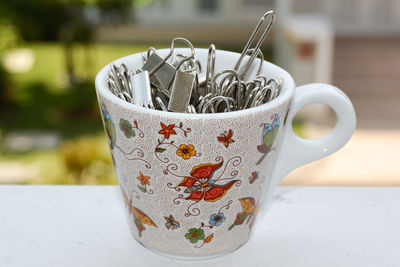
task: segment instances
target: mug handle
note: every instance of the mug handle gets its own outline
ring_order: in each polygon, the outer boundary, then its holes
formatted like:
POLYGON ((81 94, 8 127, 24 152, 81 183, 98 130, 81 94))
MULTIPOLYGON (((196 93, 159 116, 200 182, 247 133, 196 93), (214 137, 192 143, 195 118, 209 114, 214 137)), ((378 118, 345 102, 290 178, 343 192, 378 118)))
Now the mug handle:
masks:
POLYGON ((273 190, 287 173, 298 167, 305 164, 325 157, 335 152, 345 145, 353 134, 356 124, 356 118, 353 106, 349 98, 338 88, 331 85, 319 83, 314 83, 301 86, 296 88, 292 104, 287 120, 287 127, 285 127, 280 149, 278 153, 276 164, 272 174, 272 178, 269 190, 273 190), (320 103, 328 105, 335 111, 337 118, 337 123, 332 131, 319 139, 311 140, 301 138, 293 131, 292 124, 292 120, 299 111, 306 106, 315 103, 320 103))

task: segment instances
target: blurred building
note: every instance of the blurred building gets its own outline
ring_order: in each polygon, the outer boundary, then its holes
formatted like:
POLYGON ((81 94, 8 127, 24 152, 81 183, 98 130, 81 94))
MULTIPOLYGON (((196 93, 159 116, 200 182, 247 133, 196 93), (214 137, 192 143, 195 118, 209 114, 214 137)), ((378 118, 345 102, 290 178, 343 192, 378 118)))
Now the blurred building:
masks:
POLYGON ((239 49, 245 44, 256 23, 264 12, 270 9, 275 9, 277 16, 276 22, 265 43, 274 43, 273 61, 292 73, 298 85, 313 82, 325 82, 335 84, 349 94, 359 112, 359 124, 363 127, 400 127, 400 120, 394 121, 400 114, 400 108, 393 112, 392 107, 399 98, 398 87, 398 63, 400 32, 400 0, 223 0, 156 0, 146 1, 134 9, 135 19, 124 25, 104 25, 98 32, 98 39, 104 41, 142 42, 156 44, 161 42, 167 43, 174 37, 179 36, 187 38, 197 46, 214 43, 219 47, 239 49), (377 109, 370 108, 379 104, 383 106, 377 109))
POLYGON ((250 24, 260 17, 265 11, 274 8, 275 0, 197 0, 193 1, 177 0, 162 0, 158 1, 153 1, 139 8, 136 13, 137 23, 141 25, 156 25, 181 26, 188 27, 193 26, 222 25, 226 27, 235 26, 245 24, 250 24))
POLYGON ((400 33, 400 0, 335 0, 294 0, 292 3, 293 13, 310 13, 322 15, 330 19, 333 23, 335 29, 335 33, 339 36, 398 36, 400 33))
POLYGON ((130 24, 118 27, 112 26, 104 26, 103 31, 99 32, 98 38, 102 40, 139 41, 145 42, 155 40, 162 41, 170 39, 171 35, 175 36, 183 34, 195 41, 205 41, 212 40, 243 43, 243 37, 265 11, 273 8, 277 9, 278 18, 287 18, 287 11, 294 15, 299 14, 308 14, 319 15, 331 21, 335 32, 339 36, 387 36, 400 34, 400 0, 297 0, 293 1, 283 0, 198 0, 191 1, 181 0, 156 0, 154 1, 147 1, 143 4, 136 6, 134 10, 135 18, 130 24), (281 11, 276 5, 288 6, 290 7, 281 11), (163 30, 168 26, 168 31, 163 30))

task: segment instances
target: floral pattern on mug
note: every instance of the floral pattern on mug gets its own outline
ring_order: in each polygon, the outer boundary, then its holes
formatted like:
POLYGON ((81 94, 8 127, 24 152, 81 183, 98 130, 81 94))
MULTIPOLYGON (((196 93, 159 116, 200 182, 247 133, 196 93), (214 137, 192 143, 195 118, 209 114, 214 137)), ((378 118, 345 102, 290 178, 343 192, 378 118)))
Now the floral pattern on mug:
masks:
POLYGON ((258 178, 259 180, 259 172, 257 171, 255 171, 251 173, 251 176, 249 176, 249 184, 253 184, 258 178))
POLYGON ((199 228, 190 228, 186 234, 185 233, 185 238, 189 240, 191 244, 195 244, 199 242, 198 241, 202 240, 203 242, 199 245, 193 246, 196 248, 200 248, 204 246, 206 244, 211 242, 214 237, 214 232, 212 231, 214 227, 220 226, 225 220, 225 217, 222 211, 224 209, 228 210, 233 202, 231 199, 227 204, 219 208, 218 212, 210 216, 210 220, 208 225, 202 222, 201 223, 199 228), (205 235, 205 230, 208 229, 207 231, 211 233, 207 235, 207 238, 205 235))
POLYGON ((141 185, 137 185, 138 189, 144 193, 154 194, 154 191, 152 189, 148 189, 147 186, 150 186, 150 177, 148 176, 144 176, 142 172, 140 170, 139 173, 139 177, 138 175, 137 180, 139 180, 141 185))
POLYGON ((209 224, 215 226, 219 226, 224 222, 226 218, 224 217, 224 213, 220 212, 217 214, 212 214, 210 217, 210 219, 209 224))
POLYGON ((226 148, 228 148, 230 144, 236 142, 232 139, 233 133, 232 129, 228 129, 230 130, 227 133, 226 131, 221 134, 221 135, 217 137, 218 142, 219 142, 223 143, 226 148))
POLYGON ((260 203, 255 204, 257 203, 253 197, 246 197, 248 198, 243 198, 239 199, 241 203, 242 208, 242 212, 238 213, 234 222, 228 229, 228 231, 231 231, 234 227, 238 225, 242 225, 245 221, 247 225, 248 223, 249 225, 249 229, 251 230, 255 222, 256 216, 258 212, 260 203))
POLYGON ((100 104, 100 105, 102 117, 103 117, 104 128, 105 128, 107 138, 110 149, 112 151, 116 142, 116 132, 115 128, 114 123, 108 110, 105 104, 103 103, 100 104))
POLYGON ((279 115, 274 113, 273 117, 273 121, 271 124, 267 123, 262 124, 263 129, 262 140, 262 144, 257 146, 257 150, 261 153, 263 153, 263 156, 258 160, 259 161, 255 164, 258 165, 263 161, 270 151, 272 151, 275 149, 274 145, 278 134, 280 123, 279 115))
POLYGON ((190 145, 181 144, 176 152, 176 154, 186 160, 193 156, 196 156, 196 150, 195 150, 193 145, 189 144, 190 145))
POLYGON ((144 212, 137 208, 133 206, 133 200, 132 193, 129 197, 127 194, 121 183, 120 187, 126 207, 128 207, 129 212, 130 213, 128 214, 133 216, 133 221, 138 231, 139 238, 140 237, 142 237, 142 232, 146 229, 144 225, 146 224, 147 225, 152 226, 157 228, 157 226, 144 212))
POLYGON ((174 230, 179 228, 180 227, 180 223, 174 219, 173 215, 168 216, 170 217, 164 217, 166 221, 165 225, 168 230, 170 229, 174 230))
POLYGON ((195 201, 187 207, 187 213, 185 213, 185 217, 194 216, 198 216, 201 211, 197 208, 191 208, 196 204, 202 201, 210 202, 214 202, 219 200, 231 189, 233 185, 240 186, 242 182, 238 179, 234 179, 238 175, 237 171, 231 171, 231 177, 223 177, 224 174, 229 163, 231 162, 234 167, 238 166, 242 161, 241 157, 237 156, 230 159, 227 163, 222 173, 216 178, 213 177, 214 173, 219 169, 220 169, 224 162, 222 157, 218 157, 219 163, 211 163, 201 164, 193 167, 192 171, 190 172, 190 176, 183 176, 175 174, 173 171, 179 167, 175 164, 168 165, 166 170, 164 170, 164 174, 171 174, 182 179, 178 185, 174 186, 170 181, 167 185, 168 187, 174 189, 179 193, 184 187, 184 194, 180 194, 172 201, 178 205, 184 200, 195 201), (228 181, 226 183, 220 181, 228 181))
POLYGON ((171 134, 174 135, 176 135, 177 134, 175 130, 173 129, 176 127, 175 124, 172 124, 167 126, 163 123, 162 122, 160 123, 162 128, 158 133, 164 135, 165 138, 168 139, 169 139, 171 134))
POLYGON ((163 153, 167 150, 166 146, 173 146, 176 150, 176 155, 186 160, 187 160, 194 156, 201 156, 201 153, 197 153, 193 144, 181 144, 178 146, 176 145, 174 140, 168 141, 172 135, 177 135, 177 128, 181 131, 186 138, 187 134, 191 132, 191 128, 184 128, 181 121, 178 127, 174 124, 165 125, 162 121, 160 123, 162 129, 157 132, 162 135, 163 135, 163 139, 158 139, 158 143, 154 150, 155 155, 158 160, 164 163, 167 163, 171 160, 167 157, 162 158, 157 154, 163 153))
POLYGON ((134 126, 128 121, 124 119, 120 118, 120 122, 119 125, 120 129, 124 134, 126 138, 128 138, 135 137, 136 133, 135 134, 135 129, 140 132, 139 135, 140 137, 144 137, 144 136, 143 132, 139 129, 138 124, 136 120, 133 121, 134 126))
MULTIPOLYGON (((100 106, 107 138, 109 145, 111 154, 114 162, 115 160, 113 153, 114 148, 116 148, 123 154, 125 158, 132 161, 137 160, 144 162, 147 169, 151 169, 151 164, 144 159, 145 154, 141 148, 135 148, 129 152, 127 152, 120 147, 117 143, 116 131, 114 123, 108 110, 105 104, 101 102, 100 106)), ((144 137, 144 133, 139 129, 138 124, 136 120, 134 120, 134 127, 126 120, 120 118, 120 129, 124 134, 128 138, 132 138, 136 135, 135 130, 139 131, 139 137, 142 138, 144 137)))

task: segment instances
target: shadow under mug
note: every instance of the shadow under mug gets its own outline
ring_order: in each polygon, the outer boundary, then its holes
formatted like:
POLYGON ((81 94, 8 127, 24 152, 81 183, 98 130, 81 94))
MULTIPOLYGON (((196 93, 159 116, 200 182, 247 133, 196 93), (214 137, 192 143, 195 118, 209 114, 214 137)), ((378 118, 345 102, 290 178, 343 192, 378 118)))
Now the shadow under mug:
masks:
MULTIPOLYGON (((310 84, 296 88, 292 77, 284 70, 264 60, 261 73, 269 78, 284 79, 280 95, 272 101, 254 108, 226 113, 206 114, 193 114, 166 112, 138 107, 119 99, 108 90, 107 82, 109 65, 105 66, 96 77, 96 89, 106 134, 124 202, 129 225, 133 237, 146 247, 158 253, 176 258, 193 259, 203 259, 223 255, 235 250, 248 241, 253 231, 257 215, 270 197, 273 190, 284 176, 294 168, 326 156, 338 150, 348 141, 354 131, 356 122, 354 109, 348 97, 337 88, 326 84, 310 84), (322 103, 328 105, 336 112, 337 122, 333 130, 324 137, 314 140, 303 140, 292 131, 292 119, 301 108, 314 103, 322 103)), ((217 49, 215 73, 234 66, 240 54, 217 49)), ((115 64, 125 63, 129 69, 139 69, 143 64, 142 54, 138 53, 116 60, 115 64)), ((206 66, 208 49, 196 49, 196 55, 202 66, 206 66)), ((256 58, 249 73, 249 78, 254 78, 260 61, 256 58)), ((162 56, 168 55, 169 48, 157 51, 162 56)), ((175 49, 176 53, 185 53, 186 49, 175 49)))

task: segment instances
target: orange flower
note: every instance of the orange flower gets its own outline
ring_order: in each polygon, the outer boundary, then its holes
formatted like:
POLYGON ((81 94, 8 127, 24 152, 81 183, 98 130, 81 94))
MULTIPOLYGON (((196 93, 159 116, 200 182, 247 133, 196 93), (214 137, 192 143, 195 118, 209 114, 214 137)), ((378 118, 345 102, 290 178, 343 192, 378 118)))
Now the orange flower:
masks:
POLYGON ((179 148, 176 153, 177 155, 182 157, 184 160, 188 159, 192 156, 195 156, 196 154, 196 150, 194 150, 194 146, 190 144, 186 146, 185 144, 181 144, 179 147, 179 148))
POLYGON ((151 178, 148 176, 144 176, 142 172, 138 172, 140 173, 140 176, 136 178, 141 182, 141 185, 145 185, 146 184, 150 185, 149 179, 151 178))
POLYGON ((161 123, 162 130, 161 130, 157 133, 162 134, 164 135, 166 139, 170 139, 169 138, 171 134, 176 134, 176 132, 173 128, 175 127, 175 124, 172 124, 167 126, 161 122, 160 125, 161 123))

